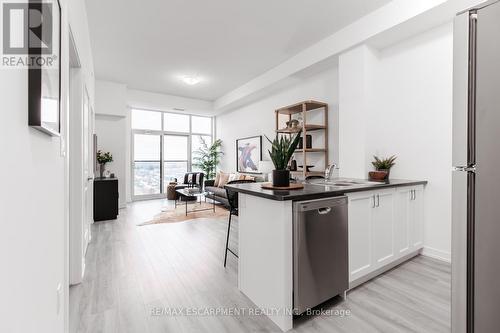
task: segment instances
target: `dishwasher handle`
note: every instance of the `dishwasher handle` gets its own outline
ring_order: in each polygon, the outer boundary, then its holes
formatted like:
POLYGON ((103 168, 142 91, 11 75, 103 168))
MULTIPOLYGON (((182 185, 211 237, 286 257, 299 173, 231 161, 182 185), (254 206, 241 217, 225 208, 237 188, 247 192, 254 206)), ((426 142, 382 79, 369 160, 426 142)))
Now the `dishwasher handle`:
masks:
POLYGON ((341 207, 348 204, 347 196, 337 196, 329 198, 322 199, 318 199, 303 201, 297 201, 293 203, 293 210, 296 212, 300 212, 315 211, 319 214, 323 215, 328 213, 331 211, 326 211, 327 208, 334 209, 341 207))
POLYGON ((318 211, 318 214, 322 215, 326 215, 326 214, 330 213, 331 209, 331 207, 323 207, 325 208, 320 208, 316 211, 318 211))

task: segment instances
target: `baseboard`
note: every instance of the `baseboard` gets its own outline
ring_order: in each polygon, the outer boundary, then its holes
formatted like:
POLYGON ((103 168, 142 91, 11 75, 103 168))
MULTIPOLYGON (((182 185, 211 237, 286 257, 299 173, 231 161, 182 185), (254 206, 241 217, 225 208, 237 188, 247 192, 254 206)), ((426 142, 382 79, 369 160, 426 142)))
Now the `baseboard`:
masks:
POLYGON ((390 263, 389 263, 382 267, 361 277, 349 282, 349 290, 353 289, 362 284, 387 271, 392 269, 397 266, 407 261, 420 254, 421 254, 421 250, 419 249, 408 254, 390 263))
POLYGON ((421 254, 425 256, 429 257, 449 263, 451 263, 451 253, 433 248, 431 247, 424 246, 421 254))

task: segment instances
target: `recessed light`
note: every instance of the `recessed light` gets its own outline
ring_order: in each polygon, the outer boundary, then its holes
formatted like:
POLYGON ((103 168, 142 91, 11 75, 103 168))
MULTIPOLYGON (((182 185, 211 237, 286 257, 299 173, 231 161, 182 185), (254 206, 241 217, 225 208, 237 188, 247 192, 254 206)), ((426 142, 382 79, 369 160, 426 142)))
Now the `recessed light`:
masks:
POLYGON ((195 85, 202 81, 202 80, 200 77, 196 76, 191 76, 185 75, 181 77, 181 80, 185 83, 189 85, 195 85))

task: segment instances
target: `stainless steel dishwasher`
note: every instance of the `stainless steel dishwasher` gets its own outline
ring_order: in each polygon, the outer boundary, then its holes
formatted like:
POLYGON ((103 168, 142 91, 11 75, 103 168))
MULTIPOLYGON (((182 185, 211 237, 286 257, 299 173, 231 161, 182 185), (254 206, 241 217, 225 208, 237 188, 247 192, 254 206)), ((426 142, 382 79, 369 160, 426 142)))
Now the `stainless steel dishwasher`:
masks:
POLYGON ((294 276, 293 282, 294 286, 293 295, 294 307, 296 314, 300 314, 339 294, 343 294, 348 288, 348 219, 347 196, 331 198, 294 202, 293 244, 294 258, 293 264, 294 276))

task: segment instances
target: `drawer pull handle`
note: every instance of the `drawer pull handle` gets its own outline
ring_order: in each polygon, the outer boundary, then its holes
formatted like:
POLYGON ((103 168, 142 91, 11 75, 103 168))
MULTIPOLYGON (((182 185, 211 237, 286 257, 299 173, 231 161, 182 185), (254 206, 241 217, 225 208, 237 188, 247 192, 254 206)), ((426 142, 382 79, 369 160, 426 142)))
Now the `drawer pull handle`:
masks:
POLYGON ((331 208, 329 207, 325 207, 327 208, 322 208, 318 209, 318 213, 321 215, 323 215, 328 214, 331 210, 331 208))

